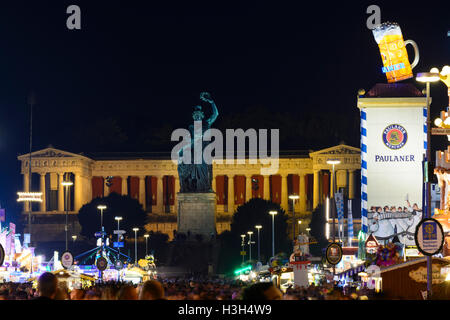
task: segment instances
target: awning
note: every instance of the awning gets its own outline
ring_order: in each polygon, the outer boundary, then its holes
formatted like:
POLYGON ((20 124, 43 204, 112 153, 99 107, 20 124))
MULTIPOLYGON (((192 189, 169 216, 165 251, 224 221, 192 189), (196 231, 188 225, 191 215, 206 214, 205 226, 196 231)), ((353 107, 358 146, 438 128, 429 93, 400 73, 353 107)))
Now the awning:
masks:
POLYGON ((336 275, 341 279, 348 277, 350 277, 363 271, 366 269, 364 265, 360 265, 360 266, 350 269, 346 270, 346 271, 339 274, 336 275))

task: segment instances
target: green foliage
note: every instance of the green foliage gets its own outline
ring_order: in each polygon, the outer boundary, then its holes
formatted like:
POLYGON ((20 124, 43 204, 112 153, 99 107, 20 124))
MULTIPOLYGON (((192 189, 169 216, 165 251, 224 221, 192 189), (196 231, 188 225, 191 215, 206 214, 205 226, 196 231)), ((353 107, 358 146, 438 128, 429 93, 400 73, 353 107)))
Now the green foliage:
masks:
POLYGON ((308 226, 311 228, 310 233, 311 235, 318 243, 310 245, 310 251, 313 256, 322 256, 322 250, 327 247, 328 241, 325 236, 325 226, 326 222, 325 215, 325 211, 324 213, 325 207, 322 205, 318 205, 316 209, 312 212, 310 225, 308 226))
POLYGON ((101 225, 101 217, 100 210, 96 207, 101 204, 107 206, 107 209, 103 210, 103 224, 106 234, 113 234, 113 230, 117 230, 117 222, 114 218, 119 215, 124 219, 120 221, 120 229, 125 230, 130 237, 134 235, 133 228, 138 227, 142 231, 146 222, 146 215, 141 205, 137 200, 127 196, 123 196, 113 192, 108 197, 100 198, 96 198, 81 208, 78 215, 79 222, 82 228, 81 234, 89 239, 94 237, 95 232, 100 231, 101 225))
POLYGON ((241 250, 241 234, 246 234, 245 243, 246 241, 245 251, 247 251, 246 262, 248 259, 248 247, 247 243, 249 239, 247 232, 253 230, 252 240, 256 243, 252 245, 252 260, 257 260, 258 248, 257 240, 258 236, 255 225, 261 225, 260 240, 261 261, 265 263, 269 260, 272 254, 272 217, 268 212, 274 210, 278 212, 274 219, 275 235, 275 253, 284 252, 289 254, 292 250, 292 244, 288 237, 287 228, 287 216, 284 211, 279 205, 267 200, 259 199, 255 198, 244 204, 238 207, 231 224, 231 231, 225 232, 220 235, 222 247, 221 253, 219 259, 219 273, 230 273, 241 264, 243 258, 239 254, 241 250))

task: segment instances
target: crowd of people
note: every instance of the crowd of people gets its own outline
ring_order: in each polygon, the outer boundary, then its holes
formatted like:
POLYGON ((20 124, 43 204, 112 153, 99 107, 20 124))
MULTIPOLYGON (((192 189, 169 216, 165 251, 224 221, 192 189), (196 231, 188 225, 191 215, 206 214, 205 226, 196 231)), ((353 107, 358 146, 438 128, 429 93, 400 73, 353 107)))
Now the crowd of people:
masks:
POLYGON ((88 288, 68 290, 64 282, 59 282, 56 276, 51 273, 44 273, 38 279, 37 288, 33 288, 32 283, 6 283, 0 284, 0 300, 30 300, 34 299, 41 300, 353 300, 365 300, 375 298, 374 292, 365 288, 360 290, 346 288, 342 289, 329 284, 318 286, 313 284, 308 287, 297 288, 288 288, 284 294, 272 282, 262 282, 247 284, 241 281, 218 279, 185 279, 177 278, 150 280, 138 285, 133 285, 129 283, 113 282, 98 283, 88 288))

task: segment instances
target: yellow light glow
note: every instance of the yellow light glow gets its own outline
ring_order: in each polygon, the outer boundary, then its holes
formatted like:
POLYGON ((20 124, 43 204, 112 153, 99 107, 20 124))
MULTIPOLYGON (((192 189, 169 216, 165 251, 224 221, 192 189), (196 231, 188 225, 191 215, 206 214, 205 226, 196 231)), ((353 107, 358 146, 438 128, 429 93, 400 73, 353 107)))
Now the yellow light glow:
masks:
POLYGON ((430 82, 435 82, 440 80, 440 76, 439 73, 425 72, 423 73, 418 73, 416 79, 419 82, 425 82, 423 83, 430 82))
POLYGON ((277 211, 269 211, 269 214, 274 215, 278 214, 277 213, 277 211))
POLYGON ((327 159, 327 164, 334 165, 332 164, 336 165, 341 163, 341 161, 337 159, 329 159, 328 161, 327 159))
POLYGON ((73 185, 73 182, 69 181, 64 181, 61 183, 63 186, 68 186, 66 187, 71 186, 73 185))
POLYGON ((449 126, 450 124, 450 117, 446 118, 444 121, 444 125, 445 125, 449 126))
POLYGON ((289 199, 294 200, 295 200, 299 199, 299 195, 291 195, 290 194, 289 199))
POLYGON ((441 126, 443 122, 441 118, 436 118, 434 122, 434 124, 438 127, 440 127, 441 126))
POLYGON ((106 209, 108 207, 105 205, 99 205, 98 204, 97 209, 102 210, 106 209))
POLYGON ((19 202, 42 202, 42 193, 40 192, 17 192, 17 193, 19 197, 17 200, 19 202))

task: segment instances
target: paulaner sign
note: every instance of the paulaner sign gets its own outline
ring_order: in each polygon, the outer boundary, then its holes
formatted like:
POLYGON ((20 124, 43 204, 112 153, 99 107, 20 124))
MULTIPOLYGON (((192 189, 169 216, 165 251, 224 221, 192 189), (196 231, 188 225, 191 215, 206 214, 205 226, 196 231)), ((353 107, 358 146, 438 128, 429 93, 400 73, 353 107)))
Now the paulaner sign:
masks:
POLYGON ((423 158, 426 151, 426 99, 418 89, 409 84, 378 84, 366 94, 358 98, 358 106, 361 112, 361 144, 362 174, 361 178, 362 196, 362 222, 366 224, 366 233, 374 235, 379 243, 391 242, 395 235, 404 244, 411 246, 415 245, 414 235, 416 227, 422 218, 423 158))

